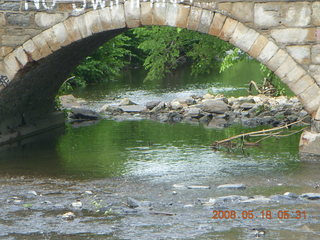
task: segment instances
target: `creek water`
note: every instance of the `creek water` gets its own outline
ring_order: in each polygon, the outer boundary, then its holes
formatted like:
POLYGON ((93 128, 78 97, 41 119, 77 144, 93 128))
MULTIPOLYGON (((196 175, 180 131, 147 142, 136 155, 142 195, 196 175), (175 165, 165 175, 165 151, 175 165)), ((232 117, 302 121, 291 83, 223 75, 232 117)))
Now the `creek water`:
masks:
MULTIPOLYGON (((311 162, 301 161, 298 152, 299 136, 295 135, 288 138, 270 139, 259 146, 243 149, 232 149, 228 152, 217 152, 210 149, 213 141, 244 132, 255 130, 236 126, 224 129, 211 129, 196 125, 186 124, 167 124, 143 120, 139 121, 120 121, 102 120, 94 125, 76 128, 70 125, 23 141, 15 145, 2 148, 0 152, 0 239, 181 239, 320 239, 320 200, 292 200, 266 201, 251 203, 228 203, 210 206, 201 204, 212 198, 231 195, 252 196, 262 195, 268 198, 273 195, 281 195, 286 192, 299 194, 311 192, 319 193, 320 180, 319 176, 320 162, 311 162), (151 207, 130 208, 126 202, 128 197, 143 201, 150 201, 151 207), (214 210, 219 211, 235 211, 237 215, 236 219, 224 218, 212 219, 214 210), (246 185, 246 190, 217 189, 218 184, 241 183, 246 185), (66 221, 62 219, 62 214, 72 211, 76 216, 74 220, 66 221), (271 211, 272 219, 261 218, 262 211, 271 211), (247 218, 242 213, 253 210, 254 219, 247 218), (290 218, 285 219, 278 211, 290 211, 290 218), (210 187, 205 189, 187 188, 192 185, 210 187), (84 205, 80 208, 71 205, 78 200, 84 205), (305 217, 297 218, 296 211, 305 212, 305 217)), ((116 84, 93 86, 84 90, 78 90, 75 94, 90 101, 92 107, 99 106, 108 102, 113 98, 129 97, 134 102, 143 103, 150 100, 169 99, 194 94, 204 94, 210 86, 214 92, 233 95, 242 95, 246 93, 243 83, 248 82, 247 75, 255 79, 260 75, 256 65, 246 63, 235 68, 227 74, 193 80, 183 76, 174 77, 180 81, 164 82, 153 84, 143 83, 141 79, 130 79, 116 84), (219 78, 226 81, 215 82, 219 78)))

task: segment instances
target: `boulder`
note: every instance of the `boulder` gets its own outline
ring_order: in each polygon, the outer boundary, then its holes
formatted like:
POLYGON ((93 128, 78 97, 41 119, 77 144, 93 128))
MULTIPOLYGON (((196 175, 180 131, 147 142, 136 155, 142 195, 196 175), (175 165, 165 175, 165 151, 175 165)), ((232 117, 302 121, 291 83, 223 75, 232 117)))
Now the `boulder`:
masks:
POLYGON ((151 101, 146 103, 146 108, 150 110, 151 110, 155 107, 161 102, 159 101, 151 101))
POLYGON ((160 102, 159 104, 154 107, 151 111, 152 112, 158 112, 163 109, 165 109, 165 102, 160 102))
POLYGON ((178 101, 175 100, 171 102, 170 105, 172 110, 178 110, 183 108, 183 105, 178 101))
POLYGON ((121 106, 120 109, 124 112, 132 113, 137 112, 135 113, 146 111, 146 107, 143 105, 129 105, 125 106, 121 106))
POLYGON ((94 120, 101 119, 101 115, 100 115, 96 112, 92 110, 88 109, 80 108, 72 108, 70 118, 74 119, 85 120, 94 120))
POLYGON ((205 100, 203 101, 203 105, 202 110, 206 112, 213 113, 222 114, 229 110, 230 106, 223 101, 224 100, 219 100, 213 99, 211 100, 205 100))
POLYGON ((129 98, 125 98, 121 100, 119 105, 122 106, 132 105, 136 105, 136 103, 132 102, 129 98))
POLYGON ((198 118, 203 116, 203 114, 201 114, 201 110, 198 108, 188 108, 185 113, 185 116, 188 117, 198 118))

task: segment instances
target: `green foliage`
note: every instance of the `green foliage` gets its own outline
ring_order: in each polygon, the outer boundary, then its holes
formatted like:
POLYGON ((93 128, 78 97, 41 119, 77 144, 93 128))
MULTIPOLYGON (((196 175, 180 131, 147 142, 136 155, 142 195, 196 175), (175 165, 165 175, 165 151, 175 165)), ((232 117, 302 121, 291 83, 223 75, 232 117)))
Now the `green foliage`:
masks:
POLYGON ((236 63, 245 59, 249 59, 247 58, 249 57, 240 50, 241 49, 235 48, 229 51, 223 59, 220 66, 220 73, 224 71, 225 71, 231 67, 236 63))
POLYGON ((145 80, 158 80, 164 78, 166 74, 171 73, 180 66, 186 63, 191 63, 192 73, 194 75, 211 72, 219 62, 219 58, 223 58, 227 50, 231 49, 231 45, 211 36, 188 30, 179 28, 164 27, 154 26, 156 27, 139 28, 134 30, 134 33, 141 42, 138 46, 146 55, 143 65, 148 72, 145 80))
MULTIPOLYGON (((69 82, 71 86, 83 86, 87 83, 91 83, 107 81, 114 80, 120 76, 120 72, 125 66, 129 64, 129 56, 132 54, 130 50, 128 50, 129 45, 130 37, 123 34, 121 34, 104 44, 92 55, 87 57, 75 70, 73 74, 74 78, 69 82)), ((68 89, 67 85, 64 87, 68 89)))

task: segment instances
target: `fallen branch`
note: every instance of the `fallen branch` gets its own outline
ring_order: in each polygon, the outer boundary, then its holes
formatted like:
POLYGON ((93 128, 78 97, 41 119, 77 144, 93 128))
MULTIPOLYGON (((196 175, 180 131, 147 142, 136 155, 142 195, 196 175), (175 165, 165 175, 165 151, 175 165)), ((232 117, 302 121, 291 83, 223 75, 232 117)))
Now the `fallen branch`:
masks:
POLYGON ((283 126, 275 127, 270 129, 264 130, 255 131, 241 134, 224 139, 213 143, 213 147, 227 143, 229 143, 229 145, 232 140, 239 139, 243 139, 246 137, 264 137, 255 142, 250 143, 246 143, 246 145, 256 145, 263 140, 264 140, 270 137, 285 137, 290 136, 299 132, 303 131, 305 128, 301 129, 302 130, 295 131, 289 134, 282 135, 280 134, 284 132, 279 130, 287 129, 291 126, 299 123, 304 121, 303 120, 307 117, 304 118, 299 120, 283 126))

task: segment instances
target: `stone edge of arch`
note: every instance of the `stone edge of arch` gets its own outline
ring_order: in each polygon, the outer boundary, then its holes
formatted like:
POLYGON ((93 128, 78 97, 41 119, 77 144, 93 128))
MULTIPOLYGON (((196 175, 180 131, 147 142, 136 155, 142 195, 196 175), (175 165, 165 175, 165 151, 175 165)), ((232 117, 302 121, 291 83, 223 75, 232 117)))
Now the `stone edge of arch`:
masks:
POLYGON ((221 12, 195 6, 180 4, 165 3, 165 6, 161 5, 153 8, 149 2, 140 2, 139 6, 132 7, 131 1, 127 1, 114 8, 110 12, 110 7, 87 12, 78 16, 72 16, 61 22, 45 30, 36 36, 28 40, 23 44, 5 56, 0 69, 12 80, 20 70, 24 68, 29 62, 37 61, 46 57, 52 53, 74 42, 90 36, 96 33, 117 29, 132 28, 149 25, 170 26, 184 28, 212 35, 229 42, 242 50, 265 65, 271 70, 298 96, 305 108, 312 116, 320 119, 320 89, 315 79, 308 74, 286 51, 278 47, 274 42, 258 32, 229 16, 225 15, 221 12))

